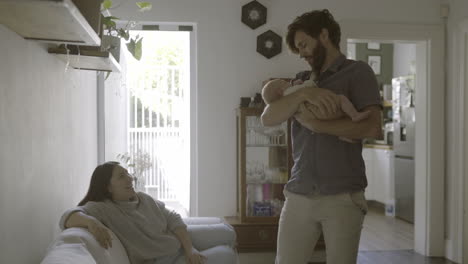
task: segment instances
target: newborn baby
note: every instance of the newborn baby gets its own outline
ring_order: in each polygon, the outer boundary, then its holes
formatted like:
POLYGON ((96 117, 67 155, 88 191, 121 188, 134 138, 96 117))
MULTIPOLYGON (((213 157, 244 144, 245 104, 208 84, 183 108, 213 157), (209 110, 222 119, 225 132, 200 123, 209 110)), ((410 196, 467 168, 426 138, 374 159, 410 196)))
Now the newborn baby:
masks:
MULTIPOLYGON (((292 93, 302 88, 307 87, 307 89, 312 89, 317 87, 314 81, 308 80, 303 83, 292 86, 286 81, 280 79, 276 79, 269 82, 263 87, 262 92, 262 96, 266 104, 269 104, 279 99, 284 96, 292 93)), ((350 101, 346 96, 335 94, 335 101, 339 103, 339 110, 336 114, 332 114, 320 120, 331 120, 340 118, 346 115, 350 117, 353 122, 357 122, 367 118, 370 114, 370 111, 358 112, 350 101)), ((307 110, 311 111, 314 114, 319 114, 319 107, 309 103, 305 104, 307 110)), ((344 138, 339 138, 348 142, 353 142, 352 140, 344 138)))

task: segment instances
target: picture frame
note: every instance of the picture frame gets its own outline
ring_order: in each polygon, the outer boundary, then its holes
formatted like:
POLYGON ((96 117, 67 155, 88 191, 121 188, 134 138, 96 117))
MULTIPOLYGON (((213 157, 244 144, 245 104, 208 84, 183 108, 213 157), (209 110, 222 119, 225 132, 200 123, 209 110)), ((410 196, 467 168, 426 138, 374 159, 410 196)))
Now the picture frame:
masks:
POLYGON ((380 43, 376 42, 370 42, 368 43, 367 44, 367 49, 370 50, 380 50, 380 43))
POLYGON ((380 75, 381 73, 381 56, 377 55, 369 55, 368 58, 368 63, 370 67, 371 67, 374 72, 375 75, 380 75))

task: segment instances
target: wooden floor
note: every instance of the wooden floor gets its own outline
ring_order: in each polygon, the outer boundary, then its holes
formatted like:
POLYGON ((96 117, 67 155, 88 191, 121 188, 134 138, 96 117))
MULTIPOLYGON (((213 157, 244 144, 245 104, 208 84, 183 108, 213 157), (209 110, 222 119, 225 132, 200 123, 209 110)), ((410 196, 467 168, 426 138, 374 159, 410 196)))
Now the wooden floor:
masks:
POLYGON ((386 217, 383 213, 371 208, 365 218, 362 230, 359 251, 374 251, 397 250, 406 250, 414 248, 414 226, 411 224, 394 217, 386 217))
MULTIPOLYGON (((359 252, 357 264, 457 264, 443 258, 429 258, 418 254, 411 250, 394 250, 392 251, 365 251, 359 252)), ((241 253, 239 258, 240 260, 239 264, 274 264, 275 253, 241 253)), ((317 261, 312 264, 325 264, 325 262, 321 261, 317 261)))
MULTIPOLYGON (((413 251, 414 231, 413 225, 399 219, 385 216, 384 214, 375 210, 370 210, 365 219, 361 236, 361 240, 359 249, 358 264, 456 264, 442 258, 428 258, 418 254, 413 251)), ((266 253, 245 253, 239 254, 240 264, 274 264, 275 254, 273 251, 266 253)), ((325 252, 317 252, 314 263, 323 263, 325 252)))
POLYGON ((421 264, 456 264, 450 261, 443 258, 431 258, 425 257, 416 253, 412 250, 395 250, 391 251, 367 251, 359 252, 358 260, 358 264, 421 264))

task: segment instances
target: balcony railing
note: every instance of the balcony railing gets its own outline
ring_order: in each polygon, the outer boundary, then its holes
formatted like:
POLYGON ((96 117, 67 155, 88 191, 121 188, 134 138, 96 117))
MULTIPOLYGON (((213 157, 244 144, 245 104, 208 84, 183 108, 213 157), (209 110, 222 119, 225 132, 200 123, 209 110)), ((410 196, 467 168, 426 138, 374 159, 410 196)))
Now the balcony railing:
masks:
POLYGON ((128 149, 130 156, 136 157, 137 152, 150 154, 152 167, 143 173, 144 183, 144 191, 159 200, 166 202, 177 202, 181 200, 188 187, 184 187, 189 182, 188 163, 189 159, 187 145, 188 136, 187 129, 189 123, 187 111, 188 105, 185 101, 185 94, 184 90, 187 86, 183 68, 176 66, 161 66, 151 69, 151 75, 133 76, 129 81, 130 88, 129 101, 128 149))
POLYGON ((129 146, 134 146, 130 149, 135 149, 144 153, 148 153, 151 158, 152 167, 143 173, 145 192, 157 199, 163 201, 173 201, 177 200, 177 190, 174 188, 182 172, 176 161, 181 160, 177 157, 183 152, 184 144, 179 128, 129 128, 129 146))

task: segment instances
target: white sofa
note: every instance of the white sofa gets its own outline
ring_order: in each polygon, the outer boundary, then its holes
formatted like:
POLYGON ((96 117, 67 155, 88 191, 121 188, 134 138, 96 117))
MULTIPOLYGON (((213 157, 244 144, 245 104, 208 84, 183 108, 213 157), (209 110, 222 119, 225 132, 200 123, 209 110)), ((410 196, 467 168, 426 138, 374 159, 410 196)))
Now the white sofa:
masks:
MULTIPOLYGON (((40 264, 126 264, 130 264, 127 254, 123 246, 117 237, 112 232, 112 247, 108 249, 101 247, 93 235, 83 228, 69 228, 62 231, 58 237, 52 242, 47 251, 46 255, 40 264)), ((208 264, 234 264, 238 262, 235 247, 236 235, 233 227, 226 223, 221 218, 213 217, 193 217, 183 219, 188 226, 188 230, 191 236, 193 245, 202 253, 206 252, 210 255, 214 256, 212 260, 208 259, 208 264)))

